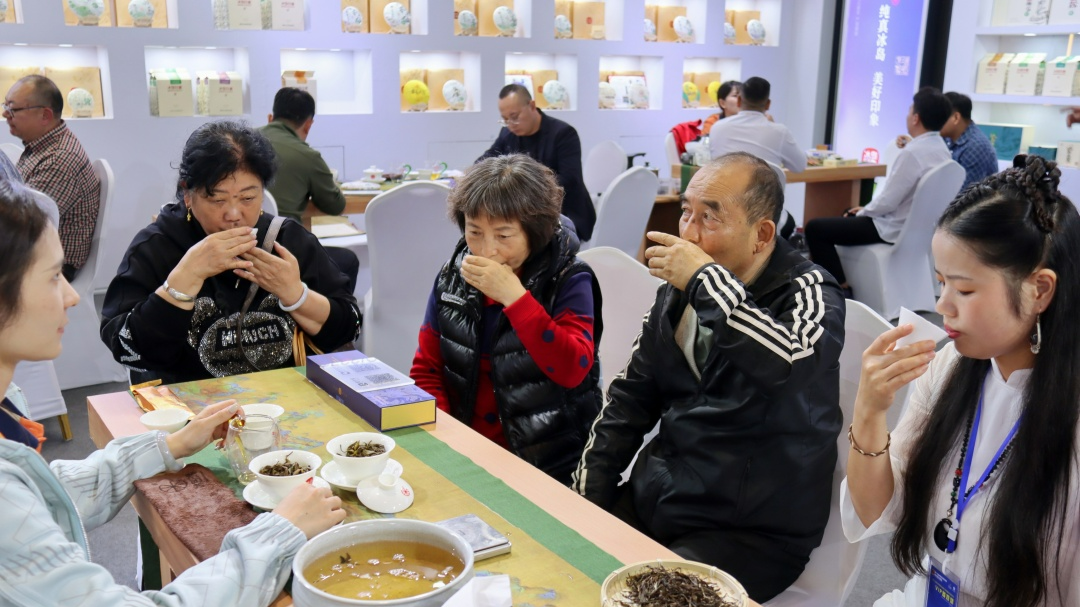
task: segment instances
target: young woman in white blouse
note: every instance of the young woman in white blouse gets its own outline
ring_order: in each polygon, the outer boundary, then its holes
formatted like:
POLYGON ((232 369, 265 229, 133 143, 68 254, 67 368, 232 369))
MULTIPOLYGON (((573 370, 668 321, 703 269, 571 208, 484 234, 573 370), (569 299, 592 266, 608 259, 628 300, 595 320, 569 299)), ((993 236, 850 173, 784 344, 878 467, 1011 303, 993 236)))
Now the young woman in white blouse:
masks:
POLYGON ((953 341, 935 355, 928 340, 897 348, 894 341, 912 331, 908 324, 883 333, 866 351, 849 439, 852 445, 841 502, 844 531, 851 541, 894 530, 891 553, 899 569, 912 578, 905 587, 878 599, 876 607, 937 605, 1007 607, 1080 605, 1080 470, 1077 459, 1077 425, 1080 412, 1080 341, 1077 310, 1080 303, 1080 217, 1075 206, 1056 190, 1061 175, 1055 164, 1033 156, 1019 157, 1012 168, 978 183, 954 201, 939 220, 933 243, 934 262, 943 293, 936 306, 953 341), (890 438, 884 417, 898 389, 916 379, 904 416, 890 438))

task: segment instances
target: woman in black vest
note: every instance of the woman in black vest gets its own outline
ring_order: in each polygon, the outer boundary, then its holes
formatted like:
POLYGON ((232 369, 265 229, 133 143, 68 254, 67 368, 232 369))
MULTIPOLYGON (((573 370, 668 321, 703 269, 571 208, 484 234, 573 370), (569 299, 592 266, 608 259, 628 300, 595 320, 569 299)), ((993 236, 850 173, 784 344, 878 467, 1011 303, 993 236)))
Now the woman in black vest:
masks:
POLYGON ((582 453, 589 427, 600 410, 599 370, 595 362, 602 327, 599 284, 589 266, 575 257, 579 246, 576 236, 559 221, 563 192, 551 170, 523 154, 488 158, 473 166, 449 196, 451 218, 459 224, 464 236, 437 277, 428 305, 411 374, 421 388, 435 395, 439 407, 565 484, 582 453))

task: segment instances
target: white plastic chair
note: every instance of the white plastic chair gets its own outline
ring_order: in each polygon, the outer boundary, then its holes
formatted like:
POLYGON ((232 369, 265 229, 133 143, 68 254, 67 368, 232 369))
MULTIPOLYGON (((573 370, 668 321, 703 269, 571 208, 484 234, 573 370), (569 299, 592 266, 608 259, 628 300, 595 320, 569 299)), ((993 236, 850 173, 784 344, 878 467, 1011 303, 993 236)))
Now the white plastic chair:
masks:
POLYGON ((910 212, 895 244, 877 244, 858 246, 837 246, 836 249, 849 284, 858 299, 887 318, 898 318, 901 305, 915 311, 935 309, 934 278, 930 271, 930 244, 937 220, 957 194, 965 177, 965 171, 958 163, 950 160, 930 170, 918 182, 910 212))
POLYGON ((591 149, 585 159, 583 167, 583 179, 587 189, 595 204, 598 199, 608 188, 613 180, 627 169, 627 155, 621 146, 614 141, 604 141, 591 149))
POLYGON ((100 204, 88 258, 71 285, 80 297, 80 302, 67 311, 69 321, 62 338, 62 352, 55 362, 56 373, 61 390, 109 382, 128 381, 125 370, 113 357, 100 338, 100 319, 94 300, 93 288, 95 276, 99 269, 101 238, 107 211, 112 201, 115 182, 114 174, 107 161, 101 159, 93 161, 93 169, 101 184, 100 204))
POLYGON ((58 416, 62 435, 65 441, 73 439, 66 404, 61 391, 53 360, 44 361, 23 361, 17 364, 12 379, 12 384, 18 386, 24 394, 26 410, 24 414, 27 418, 36 421, 58 416))
POLYGON ((268 189, 264 189, 262 204, 262 210, 276 216, 278 212, 278 207, 275 199, 268 189))
MULTIPOLYGON (((664 146, 667 162, 670 170, 674 167, 682 164, 679 154, 674 134, 669 131, 666 135, 664 141, 664 146)), ((669 176, 673 178, 679 177, 673 173, 669 176)))
POLYGON ((10 159, 13 164, 18 162, 19 158, 20 158, 24 148, 14 143, 2 143, 0 146, 0 150, 10 159))
POLYGON ((589 247, 611 246, 618 249, 633 257, 637 254, 654 205, 658 186, 658 180, 655 174, 642 167, 635 167, 621 173, 609 186, 600 203, 597 213, 597 217, 589 247))
POLYGON ((617 373, 623 369, 629 360, 633 343, 641 331, 644 318, 655 300, 657 288, 663 282, 650 274, 647 268, 633 257, 616 248, 602 245, 582 252, 577 256, 590 265, 596 275, 603 295, 602 309, 604 328, 599 350, 602 376, 602 388, 605 392, 617 373))
POLYGON ((428 181, 408 182, 377 196, 367 206, 365 216, 371 272, 371 288, 364 298, 363 351, 404 373, 409 373, 418 343, 418 337, 429 295, 438 271, 449 258, 461 236, 460 228, 447 218, 447 200, 450 190, 446 185, 428 181))
MULTIPOLYGON (((849 543, 843 533, 839 509, 840 486, 846 474, 846 466, 849 449, 845 431, 852 420, 855 400, 861 372, 862 353, 880 334, 893 327, 890 323, 864 304, 851 300, 846 300, 845 341, 839 360, 839 402, 843 416, 842 429, 837 439, 838 458, 833 476, 830 514, 821 545, 813 551, 804 571, 792 586, 773 599, 765 603, 765 607, 836 607, 844 604, 854 586, 867 548, 866 542, 849 543)), ((889 428, 895 427, 907 393, 906 388, 897 394, 896 403, 890 410, 888 417, 889 428)))

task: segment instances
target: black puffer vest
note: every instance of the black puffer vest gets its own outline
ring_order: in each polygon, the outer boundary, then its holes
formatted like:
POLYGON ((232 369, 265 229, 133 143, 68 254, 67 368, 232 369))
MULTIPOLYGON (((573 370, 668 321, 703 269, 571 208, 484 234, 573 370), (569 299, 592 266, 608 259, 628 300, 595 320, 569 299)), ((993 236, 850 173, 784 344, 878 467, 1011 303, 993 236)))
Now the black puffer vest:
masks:
MULTIPOLYGON (((546 248, 528 258, 523 267, 522 284, 549 313, 566 280, 577 273, 588 273, 591 279, 594 301, 594 362, 588 374, 578 387, 566 389, 551 381, 535 363, 503 314, 498 321, 491 345, 491 375, 499 417, 509 446, 513 453, 567 485, 584 448, 590 426, 598 414, 602 404, 597 353, 602 333, 601 296, 598 283, 590 267, 575 257, 578 247, 575 239, 564 230, 559 230, 546 248)), ((481 324, 484 295, 461 278, 460 269, 464 256, 470 254, 463 237, 449 261, 440 272, 436 287, 436 302, 441 335, 440 348, 444 364, 443 372, 453 415, 468 425, 473 418, 480 370, 481 324)))

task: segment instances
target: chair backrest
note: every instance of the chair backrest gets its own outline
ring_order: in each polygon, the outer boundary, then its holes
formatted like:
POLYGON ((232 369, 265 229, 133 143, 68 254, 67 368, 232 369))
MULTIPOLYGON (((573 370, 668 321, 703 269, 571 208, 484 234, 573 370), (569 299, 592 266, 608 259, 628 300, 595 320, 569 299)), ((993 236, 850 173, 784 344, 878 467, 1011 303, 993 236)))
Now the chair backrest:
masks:
POLYGON ((2 143, 0 146, 0 150, 10 159, 12 163, 17 163, 21 155, 24 148, 14 143, 2 143))
POLYGON ((631 256, 636 256, 644 235, 654 204, 658 187, 658 179, 654 173, 642 167, 634 167, 623 172, 613 181, 601 200, 592 236, 589 242, 590 247, 603 246, 615 247, 631 256))
POLYGON ((264 189, 263 193, 262 210, 271 214, 272 215, 278 215, 278 208, 276 200, 272 194, 268 189, 264 189))
POLYGON ((448 259, 461 236, 460 229, 447 218, 447 200, 450 190, 446 185, 429 181, 417 181, 404 184, 375 197, 366 208, 365 219, 371 274, 371 289, 365 299, 365 315, 363 332, 364 352, 407 374, 414 355, 428 297, 438 270, 448 259))
POLYGON ((955 198, 963 183, 966 173, 962 166, 951 159, 933 168, 920 178, 915 190, 910 212, 893 247, 893 257, 907 253, 914 255, 921 254, 929 254, 931 241, 936 223, 950 202, 955 198))
POLYGON ((59 211, 56 202, 48 195, 32 188, 28 188, 33 196, 36 202, 46 213, 55 227, 59 228, 59 211))
POLYGON ((606 246, 593 248, 579 253, 578 257, 588 263, 596 275, 603 295, 602 311, 604 323, 604 331, 599 350, 602 378, 602 386, 605 393, 614 376, 623 370, 630 357, 633 344, 642 329, 643 320, 655 300, 657 288, 663 282, 649 273, 648 269, 634 258, 615 248, 606 246))
POLYGON ((583 167, 583 179, 589 194, 594 199, 606 191, 613 180, 627 168, 627 155, 621 146, 614 141, 604 141, 591 149, 586 156, 583 167))
POLYGON ((105 159, 98 159, 92 162, 92 168, 100 183, 100 201, 88 257, 82 269, 76 276, 72 286, 84 299, 92 289, 97 271, 100 252, 101 235, 104 227, 107 209, 111 204, 115 188, 115 177, 110 165, 105 159))
MULTIPOLYGON (((867 546, 865 542, 849 543, 843 532, 839 509, 840 486, 845 476, 849 447, 846 436, 847 427, 852 422, 855 399, 861 373, 862 352, 882 333, 893 326, 864 304, 853 300, 846 300, 845 339, 839 361, 840 388, 839 402, 843 417, 843 426, 837 440, 838 456, 833 475, 830 515, 820 546, 813 551, 805 569, 793 585, 776 598, 766 603, 764 607, 833 607, 845 604, 857 578, 867 546)), ((904 395, 898 395, 899 402, 904 395)))
MULTIPOLYGON (((664 147, 668 165, 674 167, 681 164, 681 162, 674 134, 669 131, 666 135, 664 141, 664 147)), ((673 173, 670 177, 677 177, 673 173)))

